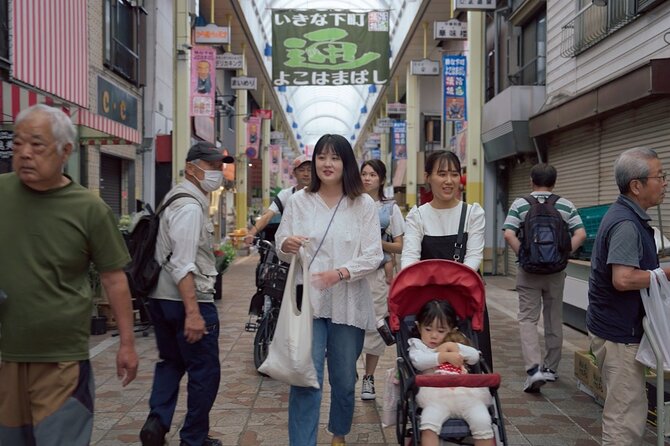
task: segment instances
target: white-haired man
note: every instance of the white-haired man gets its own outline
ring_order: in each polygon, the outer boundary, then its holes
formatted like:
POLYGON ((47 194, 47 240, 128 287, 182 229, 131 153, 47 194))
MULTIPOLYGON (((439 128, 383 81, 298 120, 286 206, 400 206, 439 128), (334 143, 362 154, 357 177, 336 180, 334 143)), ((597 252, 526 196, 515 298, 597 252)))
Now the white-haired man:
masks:
POLYGON ((0 444, 15 445, 49 444, 88 445, 91 439, 95 390, 89 355, 90 322, 92 299, 88 278, 89 264, 93 263, 98 271, 119 328, 120 340, 116 361, 117 373, 124 387, 136 377, 138 362, 134 344, 132 305, 126 277, 122 269, 130 259, 112 211, 102 200, 63 173, 64 167, 75 146, 76 131, 68 116, 60 110, 44 105, 36 105, 22 111, 17 117, 14 131, 12 172, 0 176, 0 245, 4 251, 0 258, 0 285, 9 297, 0 306, 0 444))

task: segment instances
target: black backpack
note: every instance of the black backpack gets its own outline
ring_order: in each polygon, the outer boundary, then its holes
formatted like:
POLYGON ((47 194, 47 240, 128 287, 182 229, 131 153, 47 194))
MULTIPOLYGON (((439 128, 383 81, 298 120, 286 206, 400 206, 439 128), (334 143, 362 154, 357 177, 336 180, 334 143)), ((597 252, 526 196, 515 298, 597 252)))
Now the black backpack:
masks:
POLYGON ((541 274, 550 274, 561 271, 566 268, 571 250, 571 238, 568 226, 555 206, 559 196, 552 194, 546 199, 544 203, 540 203, 534 196, 530 195, 523 198, 530 204, 530 208, 526 216, 520 234, 519 263, 522 269, 528 273, 541 274))
POLYGON ((189 197, 195 199, 192 195, 185 193, 179 193, 172 196, 164 203, 159 206, 155 213, 149 205, 145 206, 145 210, 131 231, 125 235, 126 244, 132 260, 124 269, 128 280, 128 284, 133 298, 140 299, 145 299, 157 284, 160 272, 164 264, 169 260, 171 253, 161 265, 155 259, 156 242, 160 224, 160 217, 165 208, 174 201, 180 198, 189 197))

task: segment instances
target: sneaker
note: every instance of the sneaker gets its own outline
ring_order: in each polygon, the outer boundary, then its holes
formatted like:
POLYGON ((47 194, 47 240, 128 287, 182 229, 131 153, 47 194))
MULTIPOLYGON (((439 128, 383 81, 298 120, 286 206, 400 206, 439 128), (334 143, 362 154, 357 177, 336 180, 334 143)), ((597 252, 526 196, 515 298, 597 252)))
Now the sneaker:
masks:
POLYGON ((140 438, 142 446, 165 446, 165 436, 168 430, 162 426, 157 416, 153 415, 148 417, 140 432, 140 438))
POLYGON ((543 366, 542 371, 546 382, 554 382, 558 380, 558 376, 557 372, 551 369, 544 367, 543 366))
POLYGON ((529 373, 524 385, 523 391, 527 393, 536 393, 540 392, 540 388, 547 382, 543 373, 539 368, 535 368, 534 373, 529 372, 529 373))
POLYGON ((362 385, 361 400, 374 400, 376 396, 375 392, 374 381, 374 377, 371 375, 365 375, 362 381, 362 385))

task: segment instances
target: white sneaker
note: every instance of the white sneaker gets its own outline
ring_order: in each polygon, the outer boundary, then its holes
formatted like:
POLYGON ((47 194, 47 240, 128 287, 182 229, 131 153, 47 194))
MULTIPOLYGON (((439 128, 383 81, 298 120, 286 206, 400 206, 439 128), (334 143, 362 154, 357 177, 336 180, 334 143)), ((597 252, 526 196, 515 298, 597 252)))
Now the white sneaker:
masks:
POLYGON ((523 391, 527 393, 536 393, 540 392, 540 388, 546 383, 546 380, 543 372, 538 368, 534 374, 528 376, 525 382, 524 386, 523 391))
POLYGON ((374 383, 374 377, 371 375, 365 375, 362 381, 362 385, 361 400, 375 400, 376 397, 374 383))
POLYGON ((551 369, 544 367, 543 366, 542 371, 546 382, 554 382, 558 380, 558 376, 557 372, 551 369))

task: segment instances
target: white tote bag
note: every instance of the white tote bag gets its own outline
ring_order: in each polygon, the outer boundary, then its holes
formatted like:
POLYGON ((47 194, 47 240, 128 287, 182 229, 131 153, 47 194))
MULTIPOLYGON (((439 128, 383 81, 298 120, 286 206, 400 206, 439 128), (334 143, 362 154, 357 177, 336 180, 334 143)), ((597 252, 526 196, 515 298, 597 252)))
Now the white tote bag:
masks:
POLYGON ((308 270, 302 266, 301 255, 293 255, 287 278, 275 332, 270 345, 267 358, 257 370, 279 381, 295 386, 320 388, 312 358, 313 314, 309 295, 310 279, 308 270), (303 270, 303 290, 301 312, 297 307, 296 284, 296 275, 299 270, 303 270))
MULTIPOLYGON (((640 292, 646 315, 657 340, 658 340, 660 349, 663 356, 662 360, 664 371, 670 371, 670 284, 665 274, 660 267, 655 270, 651 271, 651 277, 649 290, 643 288, 640 292)), ((656 359, 646 334, 643 336, 636 355, 636 359, 641 363, 649 367, 656 369, 656 359)))

